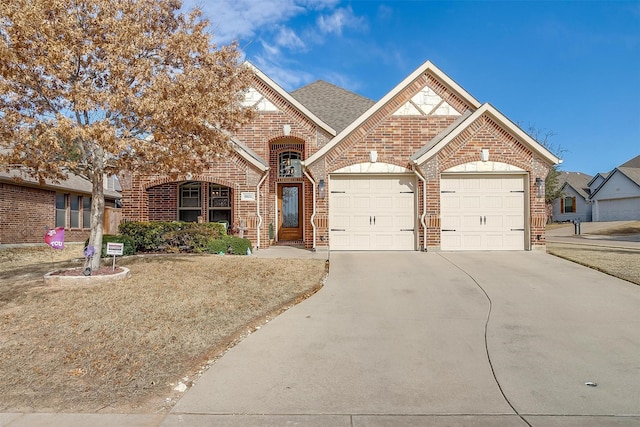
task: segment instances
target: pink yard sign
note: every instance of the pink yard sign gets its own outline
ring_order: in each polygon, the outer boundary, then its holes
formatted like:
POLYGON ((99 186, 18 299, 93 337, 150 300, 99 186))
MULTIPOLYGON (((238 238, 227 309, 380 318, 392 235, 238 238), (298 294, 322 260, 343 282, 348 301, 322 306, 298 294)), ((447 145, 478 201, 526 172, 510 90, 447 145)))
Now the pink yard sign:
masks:
POLYGON ((44 239, 46 244, 55 249, 64 249, 64 227, 60 227, 53 229, 49 229, 46 233, 44 239))

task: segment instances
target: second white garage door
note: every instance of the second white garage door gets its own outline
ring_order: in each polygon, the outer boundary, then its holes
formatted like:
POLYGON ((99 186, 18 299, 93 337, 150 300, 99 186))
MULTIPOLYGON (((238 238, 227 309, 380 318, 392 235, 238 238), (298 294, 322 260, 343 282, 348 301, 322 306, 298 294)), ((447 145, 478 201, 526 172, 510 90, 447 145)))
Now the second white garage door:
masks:
POLYGON ((480 177, 476 176, 449 176, 441 178, 441 250, 525 250, 525 178, 521 176, 497 175, 480 177))
POLYGON ((329 217, 329 242, 331 250, 415 250, 415 180, 413 176, 374 176, 359 175, 357 176, 332 176, 330 180, 329 217))

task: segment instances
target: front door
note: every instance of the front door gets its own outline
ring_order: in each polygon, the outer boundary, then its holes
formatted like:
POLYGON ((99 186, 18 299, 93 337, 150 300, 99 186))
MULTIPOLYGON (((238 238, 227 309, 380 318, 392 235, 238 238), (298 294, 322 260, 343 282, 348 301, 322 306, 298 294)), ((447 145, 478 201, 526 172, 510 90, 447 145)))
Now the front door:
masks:
POLYGON ((278 189, 278 241, 284 241, 301 240, 302 238, 302 184, 298 183, 288 184, 279 184, 278 189))

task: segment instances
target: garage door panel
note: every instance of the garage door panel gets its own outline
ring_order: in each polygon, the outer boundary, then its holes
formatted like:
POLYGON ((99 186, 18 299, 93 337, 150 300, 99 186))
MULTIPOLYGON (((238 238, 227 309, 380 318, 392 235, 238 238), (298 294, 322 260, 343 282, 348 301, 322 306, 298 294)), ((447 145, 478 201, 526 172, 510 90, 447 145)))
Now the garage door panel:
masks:
POLYGON ((483 208, 490 208, 499 209, 503 207, 503 204, 504 198, 500 196, 486 196, 486 197, 482 199, 484 203, 483 204, 483 208))
POLYGON ((476 209, 480 208, 481 202, 480 196, 471 196, 469 197, 461 198, 460 205, 463 209, 476 209))
POLYGON ((446 250, 525 250, 525 197, 524 188, 525 178, 521 176, 493 176, 442 177, 441 182, 441 249, 446 250))
POLYGON ((351 217, 346 215, 337 215, 332 218, 332 227, 335 228, 349 228, 351 225, 351 217))
POLYGON ((414 229, 415 219, 412 215, 396 215, 391 218, 393 218, 393 226, 400 231, 405 231, 409 229, 414 229))
POLYGON ((459 197, 447 194, 442 194, 441 200, 441 204, 442 208, 455 209, 459 209, 460 207, 460 199, 459 197))
POLYGON ((336 208, 341 210, 347 208, 351 207, 351 198, 345 195, 340 194, 336 194, 332 199, 332 203, 335 207, 336 208))
POLYGON ((330 233, 330 246, 332 250, 415 250, 415 235, 414 231, 416 218, 415 209, 415 179, 411 177, 389 176, 346 176, 330 177, 329 221, 330 233), (346 203, 343 198, 350 199, 346 203))
POLYGON ((372 226, 375 225, 376 227, 380 227, 380 229, 392 229, 394 224, 394 219, 392 215, 386 214, 384 215, 375 215, 375 224, 371 224, 372 226))
POLYGON ((352 196, 351 199, 351 206, 354 210, 358 210, 369 209, 371 206, 371 201, 369 197, 356 196, 352 196))
POLYGON ((379 195, 375 195, 371 197, 373 203, 372 205, 375 209, 374 213, 380 213, 380 209, 385 210, 392 209, 394 205, 393 196, 389 195, 385 195, 383 196, 379 195))

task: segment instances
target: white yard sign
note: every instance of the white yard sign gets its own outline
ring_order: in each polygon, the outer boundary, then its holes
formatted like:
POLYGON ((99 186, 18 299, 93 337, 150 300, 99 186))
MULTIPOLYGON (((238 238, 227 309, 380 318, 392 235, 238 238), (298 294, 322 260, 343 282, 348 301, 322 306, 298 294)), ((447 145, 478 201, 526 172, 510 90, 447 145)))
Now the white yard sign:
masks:
POLYGON ((109 242, 107 243, 106 244, 106 255, 122 256, 123 252, 124 244, 122 243, 109 242))

